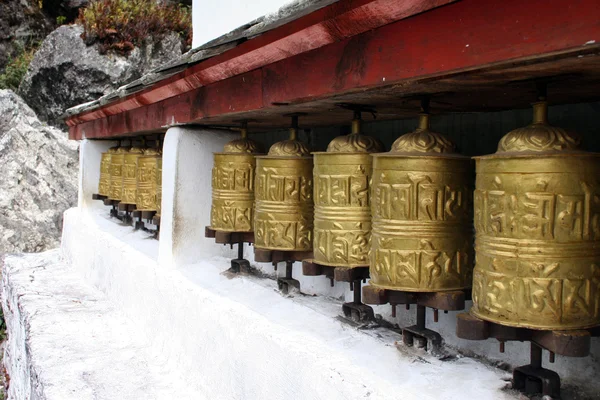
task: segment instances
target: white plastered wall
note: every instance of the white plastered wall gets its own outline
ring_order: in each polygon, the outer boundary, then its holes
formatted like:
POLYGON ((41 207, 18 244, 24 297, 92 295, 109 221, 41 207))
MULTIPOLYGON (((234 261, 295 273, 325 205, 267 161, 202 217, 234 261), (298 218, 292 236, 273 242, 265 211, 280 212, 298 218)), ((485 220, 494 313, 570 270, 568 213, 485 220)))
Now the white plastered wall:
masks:
POLYGON ((161 225, 161 238, 159 248, 159 261, 163 266, 171 267, 192 263, 209 255, 229 255, 233 253, 223 246, 215 246, 214 241, 204 238, 205 226, 210 225, 211 194, 213 153, 222 151, 225 144, 237 136, 226 131, 174 127, 167 131, 163 147, 163 163, 161 225))
MULTIPOLYGON (((223 131, 177 127, 168 130, 163 149, 163 194, 161 236, 157 260, 159 268, 173 268, 185 270, 188 266, 214 256, 223 256, 235 259, 236 251, 226 246, 215 244, 213 239, 204 239, 204 228, 210 221, 212 153, 221 151, 225 143, 237 136, 223 131)), ((447 344, 466 353, 513 366, 527 364, 529 355, 528 343, 507 342, 505 354, 499 353, 498 342, 492 339, 485 341, 469 341, 458 339, 455 333, 457 312, 440 313, 439 322, 434 324, 429 310, 427 325, 441 334, 447 344)), ((592 352, 590 357, 580 359, 557 356, 555 365, 547 362, 547 351, 544 355, 544 366, 558 372, 565 383, 600 389, 600 385, 595 378, 600 374, 600 342, 596 337, 592 342, 592 352)), ((102 207, 101 202, 88 200, 97 189, 98 172, 100 163, 100 154, 115 142, 83 141, 81 149, 80 207, 102 207)), ((301 282, 302 293, 352 301, 352 294, 347 283, 336 283, 333 288, 325 277, 306 277, 302 275, 301 263, 294 263, 293 277, 301 282)), ((390 322, 405 326, 414 324, 415 308, 405 312, 402 306, 398 307, 396 318, 391 318, 391 306, 374 306, 375 312, 390 322)), ((268 275, 285 274, 285 266, 282 262, 277 273, 269 263, 253 263, 253 247, 245 246, 245 257, 259 269, 268 275)), ((94 280, 103 275, 101 256, 97 253, 90 256, 85 263, 95 264, 94 280)), ((125 285, 123 276, 114 276, 113 279, 104 279, 100 285, 109 287, 125 285)), ((111 263, 123 258, 119 256, 111 258, 111 263)), ((122 298, 123 305, 129 300, 122 298)), ((138 279, 132 275, 127 279, 138 279)))
POLYGON ((100 166, 102 153, 107 151, 109 148, 117 145, 117 141, 103 140, 89 140, 85 139, 80 142, 79 175, 78 206, 83 209, 96 208, 103 207, 102 202, 98 201, 92 200, 92 195, 98 191, 98 185, 100 174, 100 166))

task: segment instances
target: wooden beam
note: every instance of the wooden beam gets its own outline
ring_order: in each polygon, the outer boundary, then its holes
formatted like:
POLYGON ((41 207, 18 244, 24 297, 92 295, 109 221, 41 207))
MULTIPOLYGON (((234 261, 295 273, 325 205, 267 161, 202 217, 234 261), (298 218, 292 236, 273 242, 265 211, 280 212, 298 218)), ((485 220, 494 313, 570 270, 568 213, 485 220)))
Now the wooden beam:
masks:
POLYGON ((203 86, 155 103, 89 121, 80 121, 70 128, 70 137, 74 139, 116 136, 128 133, 157 130, 169 125, 196 122, 214 116, 252 111, 277 112, 277 104, 298 104, 366 90, 385 89, 397 84, 408 85, 428 79, 439 79, 450 75, 494 67, 510 66, 522 62, 534 63, 555 55, 566 54, 573 57, 598 50, 600 39, 600 21, 592 10, 600 9, 600 0, 529 1, 511 0, 494 1, 462 0, 307 52, 301 53, 236 76, 203 86))
POLYGON ((154 103, 261 67, 286 58, 309 51, 414 15, 458 0, 406 0, 400 1, 378 0, 341 0, 265 33, 234 48, 197 64, 144 90, 113 102, 98 109, 67 118, 66 123, 70 126, 83 122, 116 114, 154 103))

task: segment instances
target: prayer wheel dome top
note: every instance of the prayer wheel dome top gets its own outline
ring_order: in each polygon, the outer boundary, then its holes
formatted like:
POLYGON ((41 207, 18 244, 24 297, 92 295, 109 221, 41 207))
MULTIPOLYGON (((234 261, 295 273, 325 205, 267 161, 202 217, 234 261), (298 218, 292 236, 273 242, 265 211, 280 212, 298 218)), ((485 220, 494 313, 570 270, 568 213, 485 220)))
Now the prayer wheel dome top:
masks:
POLYGON ((275 143, 271 147, 268 154, 270 156, 299 157, 305 157, 310 155, 310 151, 307 145, 304 143, 295 139, 290 139, 275 143))
POLYGON ((223 153, 239 153, 258 154, 263 152, 262 146, 257 142, 243 135, 242 138, 237 139, 229 142, 225 144, 223 153))
POLYGON ((144 148, 135 146, 132 147, 128 149, 128 151, 129 154, 143 154, 144 152, 144 148))
POLYGON ((370 136, 359 134, 361 133, 353 133, 337 137, 332 140, 327 147, 327 152, 334 153, 375 153, 383 151, 384 147, 382 143, 377 139, 370 136))
POLYGON ((145 148, 143 154, 144 152, 144 155, 152 156, 155 155, 159 155, 161 154, 161 150, 157 148, 145 148))
POLYGON ((416 153, 420 154, 424 153, 437 154, 457 155, 454 143, 441 134, 430 130, 429 125, 429 114, 424 113, 419 115, 419 127, 414 131, 400 136, 392 145, 391 153, 416 153))
POLYGON ((529 126, 518 128, 508 133, 500 140, 496 154, 509 153, 549 153, 580 150, 581 139, 579 135, 565 130, 561 128, 549 125, 547 121, 547 101, 541 101, 532 104, 533 108, 533 121, 529 126))

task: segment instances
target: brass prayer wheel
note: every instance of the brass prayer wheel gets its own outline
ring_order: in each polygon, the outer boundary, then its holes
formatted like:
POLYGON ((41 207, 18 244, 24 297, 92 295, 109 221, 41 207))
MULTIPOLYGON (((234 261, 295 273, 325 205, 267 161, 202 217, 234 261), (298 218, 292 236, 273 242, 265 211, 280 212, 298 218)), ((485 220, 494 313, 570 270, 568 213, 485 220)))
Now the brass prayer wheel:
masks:
POLYGON ((371 226, 370 196, 369 191, 372 168, 372 158, 370 153, 383 152, 383 145, 378 139, 360 134, 360 112, 355 112, 355 117, 352 123, 352 134, 338 137, 330 142, 326 152, 314 152, 314 183, 314 262, 323 265, 341 267, 369 266, 368 255, 371 226))
POLYGON ((310 251, 312 247, 313 219, 313 160, 307 145, 297 140, 297 117, 294 117, 289 140, 278 142, 271 147, 267 156, 256 156, 255 223, 255 248, 288 251, 310 251))
POLYGON ((136 205, 137 179, 138 158, 144 154, 144 147, 133 146, 129 150, 123 157, 122 176, 122 183, 121 204, 129 204, 136 205))
POLYGON ((241 128, 241 138, 227 143, 222 153, 214 153, 214 165, 212 171, 212 184, 211 229, 216 231, 235 232, 252 232, 254 227, 254 198, 255 170, 256 164, 255 155, 262 153, 260 144, 247 137, 247 129, 245 125, 241 128))
POLYGON ((547 121, 547 102, 533 103, 533 122, 528 126, 511 131, 501 139, 496 154, 476 158, 476 186, 474 201, 477 257, 473 280, 473 306, 470 313, 476 317, 503 325, 545 330, 581 329, 600 324, 600 154, 580 151, 580 140, 577 135, 549 125, 547 121))
POLYGON ((454 144, 441 134, 431 131, 429 127, 429 115, 424 113, 419 116, 419 126, 414 132, 403 135, 394 142, 389 153, 373 154, 372 203, 372 228, 370 262, 370 285, 390 290, 414 292, 433 292, 459 290, 471 287, 472 276, 472 171, 470 158, 456 154, 454 144))
POLYGON ((158 190, 159 186, 159 179, 158 175, 159 167, 159 163, 162 158, 161 150, 154 148, 147 148, 137 161, 137 174, 136 209, 139 211, 157 211, 159 198, 158 190))
POLYGON ((110 194, 110 182, 111 162, 111 158, 112 154, 116 152, 117 147, 109 148, 107 152, 102 153, 101 157, 100 176, 98 188, 98 194, 104 196, 108 197, 110 194))
POLYGON ((160 157, 157 160, 157 171, 156 180, 157 184, 156 189, 156 212, 155 217, 160 221, 161 212, 162 192, 162 152, 160 157))
POLYGON ((122 171, 124 160, 124 155, 128 152, 128 148, 120 146, 116 149, 114 153, 111 154, 110 171, 110 190, 109 199, 111 200, 120 201, 122 196, 123 179, 122 178, 122 171))

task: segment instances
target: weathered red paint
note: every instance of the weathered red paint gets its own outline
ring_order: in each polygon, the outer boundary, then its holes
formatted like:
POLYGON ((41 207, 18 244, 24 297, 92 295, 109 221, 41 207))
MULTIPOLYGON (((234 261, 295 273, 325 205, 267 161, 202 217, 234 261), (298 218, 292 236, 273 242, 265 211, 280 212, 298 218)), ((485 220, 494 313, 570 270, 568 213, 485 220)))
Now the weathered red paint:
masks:
POLYGON ((115 114, 160 101, 173 96, 235 76, 300 53, 306 52, 366 31, 457 0, 406 0, 400 1, 378 0, 341 0, 282 26, 267 32, 228 51, 195 65, 144 90, 95 110, 83 113, 66 120, 67 124, 71 125, 115 114))
MULTIPOLYGON (((600 21, 593 10, 600 9, 600 0, 545 1, 535 0, 524 2, 517 0, 492 1, 462 0, 343 40, 266 65, 253 71, 191 90, 177 96, 118 114, 94 120, 78 119, 79 124, 70 128, 70 138, 116 136, 121 134, 155 129, 169 124, 196 121, 205 117, 253 110, 268 109, 275 103, 300 103, 379 86, 409 82, 426 77, 436 77, 514 60, 533 59, 557 52, 582 49, 592 41, 600 42, 600 21)), ((153 99, 142 96, 140 102, 151 103, 153 99)), ((352 14, 359 22, 361 17, 352 14)))

